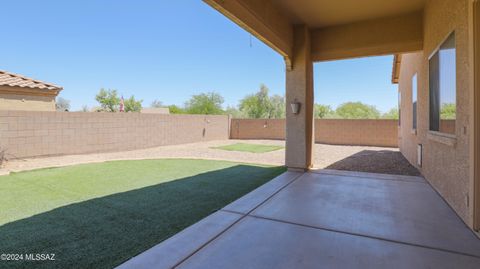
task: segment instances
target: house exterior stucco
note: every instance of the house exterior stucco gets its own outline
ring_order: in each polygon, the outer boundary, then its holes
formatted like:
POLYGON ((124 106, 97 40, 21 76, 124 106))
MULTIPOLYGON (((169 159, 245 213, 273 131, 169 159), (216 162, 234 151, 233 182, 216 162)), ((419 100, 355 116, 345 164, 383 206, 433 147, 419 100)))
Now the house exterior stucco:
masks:
POLYGON ((470 74, 471 70, 469 58, 469 22, 468 9, 469 1, 447 0, 427 1, 424 11, 424 50, 419 52, 403 54, 399 80, 399 91, 401 95, 401 125, 399 129, 399 147, 406 158, 417 167, 433 186, 455 210, 466 223, 472 223, 473 215, 472 204, 470 194, 472 183, 470 164, 470 137, 473 131, 470 113, 473 106, 473 102, 470 97, 470 74), (456 36, 456 92, 457 116, 454 137, 445 137, 429 130, 429 58, 452 31, 456 36), (418 100, 417 105, 417 131, 413 131, 412 78, 417 73, 418 100), (423 163, 421 167, 417 165, 417 147, 420 143, 423 147, 423 163))
POLYGON ((40 111, 55 111, 55 96, 47 96, 26 95, 17 93, 5 92, 1 92, 4 87, 0 87, 0 110, 17 110, 40 111))

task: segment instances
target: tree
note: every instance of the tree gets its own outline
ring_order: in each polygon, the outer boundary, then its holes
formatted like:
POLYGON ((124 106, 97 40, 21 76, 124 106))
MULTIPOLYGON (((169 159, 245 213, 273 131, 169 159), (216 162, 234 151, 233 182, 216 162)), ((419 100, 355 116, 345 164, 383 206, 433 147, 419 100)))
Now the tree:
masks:
POLYGON ((225 111, 226 116, 227 115, 231 115, 234 118, 245 118, 244 114, 240 110, 233 106, 228 106, 225 111))
POLYGON ((387 112, 382 115, 382 118, 385 119, 394 119, 398 120, 399 118, 399 112, 398 108, 393 108, 391 109, 387 112))
POLYGON ((315 104, 314 110, 315 112, 314 117, 320 119, 329 118, 333 117, 334 113, 333 109, 329 106, 327 105, 315 104))
POLYGON ((87 105, 83 105, 81 111, 82 112, 89 112, 89 109, 87 105))
POLYGON ((263 84, 262 84, 259 91, 254 94, 248 95, 240 101, 240 110, 245 113, 248 118, 260 119, 258 118, 269 118, 270 105, 271 106, 268 94, 269 89, 263 84))
POLYGON ((175 105, 170 105, 169 107, 168 105, 169 111, 169 113, 172 114, 184 114, 186 113, 184 109, 179 107, 175 105))
POLYGON ((185 106, 186 108, 186 112, 190 114, 202 114, 206 115, 210 114, 217 115, 223 114, 222 105, 224 101, 223 97, 217 93, 213 92, 204 93, 197 95, 192 96, 192 98, 187 102, 185 106))
POLYGON ((376 119, 380 118, 380 112, 376 108, 376 107, 358 102, 348 102, 341 105, 336 109, 336 113, 340 118, 347 119, 376 119))
POLYGON ((260 118, 285 118, 285 98, 279 95, 269 96, 269 89, 262 83, 258 92, 254 94, 248 95, 240 101, 240 111, 249 118, 259 119, 260 118))
POLYGON ((70 101, 64 98, 60 97, 59 96, 56 100, 56 104, 55 104, 57 112, 58 111, 62 111, 62 112, 71 110, 70 109, 70 101))
POLYGON ((286 108, 285 99, 283 96, 277 95, 273 95, 270 99, 270 105, 269 118, 276 119, 285 118, 286 114, 286 108))
POLYGON ((456 119, 456 104, 454 103, 443 103, 441 107, 440 116, 441 119, 444 120, 449 120, 456 119))
POLYGON ((150 107, 153 108, 160 108, 164 107, 162 102, 156 99, 151 103, 150 107))
POLYGON ((118 107, 120 102, 120 99, 116 90, 106 90, 102 88, 96 96, 96 100, 100 105, 102 109, 102 111, 110 112, 114 112, 118 111, 118 107))
POLYGON ((131 97, 125 100, 124 101, 124 106, 125 112, 140 112, 142 109, 142 104, 143 100, 136 100, 134 96, 132 95, 131 97))

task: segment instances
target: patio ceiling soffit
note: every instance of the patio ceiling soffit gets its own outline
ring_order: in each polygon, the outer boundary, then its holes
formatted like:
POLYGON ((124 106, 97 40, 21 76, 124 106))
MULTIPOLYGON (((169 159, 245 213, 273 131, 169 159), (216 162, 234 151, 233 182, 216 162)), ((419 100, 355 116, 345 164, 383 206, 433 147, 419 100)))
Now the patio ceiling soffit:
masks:
MULTIPOLYGON (((423 10, 391 17, 367 20, 341 25, 333 25, 314 29, 310 27, 311 39, 311 53, 312 61, 317 62, 362 57, 405 53, 423 50, 423 10)), ((292 54, 294 41, 293 24, 290 16, 272 1, 268 0, 202 0, 268 45, 283 56, 288 70, 292 70, 292 54)))

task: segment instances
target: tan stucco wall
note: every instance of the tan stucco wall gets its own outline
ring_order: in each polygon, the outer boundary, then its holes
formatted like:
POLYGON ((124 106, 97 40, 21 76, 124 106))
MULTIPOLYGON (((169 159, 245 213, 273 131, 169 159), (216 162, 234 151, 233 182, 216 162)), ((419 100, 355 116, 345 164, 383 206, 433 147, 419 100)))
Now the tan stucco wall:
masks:
POLYGON ((0 110, 12 110, 45 111, 55 111, 55 96, 33 96, 13 94, 6 94, 0 92, 0 110))
POLYGON ((404 155, 412 164, 416 163, 417 136, 426 135, 428 128, 428 91, 427 84, 425 81, 428 70, 422 67, 423 63, 423 52, 415 53, 403 55, 399 81, 399 90, 401 93, 401 126, 399 130, 399 147, 402 151, 404 155), (413 127, 412 113, 412 78, 415 73, 417 73, 418 89, 418 103, 417 108, 418 110, 417 135, 412 131, 413 127))
POLYGON ((312 30, 312 59, 315 61, 324 61, 360 57, 380 55, 413 51, 422 49, 423 45, 423 28, 422 26, 423 16, 421 12, 414 13, 390 18, 377 19, 353 23, 345 25, 333 26, 312 30))
POLYGON ((313 63, 311 60, 311 46, 310 30, 304 25, 297 25, 294 30, 294 35, 295 39, 293 52, 292 69, 287 71, 286 76, 286 102, 288 107, 286 111, 286 156, 285 165, 291 169, 310 169, 313 165, 313 152, 312 150, 314 141, 313 128, 314 91, 313 82, 313 63), (294 114, 290 108, 291 103, 300 103, 300 109, 298 114, 294 114))
POLYGON ((468 204, 469 195, 471 184, 469 161, 469 152, 471 129, 469 113, 473 105, 470 99, 468 27, 468 0, 429 0, 426 5, 424 17, 424 52, 403 55, 400 74, 399 89, 402 93, 401 115, 402 121, 401 130, 399 134, 401 151, 412 164, 417 165, 417 144, 423 144, 423 166, 419 168, 423 174, 433 186, 448 202, 467 224, 472 225, 472 211, 468 204), (456 34, 457 62, 457 118, 455 130, 456 139, 444 139, 434 135, 429 130, 428 58, 454 29, 456 34), (418 72, 418 119, 417 134, 412 133, 412 105, 411 84, 412 76, 418 72))
MULTIPOLYGON (((376 146, 397 147, 398 122, 395 120, 354 120, 332 119, 316 119, 314 131, 315 142, 319 143, 343 145, 357 145, 376 146)), ((277 139, 281 140, 285 139, 285 120, 281 119, 233 119, 231 126, 231 139, 277 139)))
POLYGON ((171 145, 204 141, 229 139, 229 116, 177 115, 143 114, 139 113, 113 113, 51 112, 0 111, 0 147, 5 148, 9 157, 26 157, 88 153, 131 150, 166 145, 171 145))
POLYGON ((471 141, 472 144, 471 153, 475 158, 471 160, 472 166, 471 172, 473 177, 473 185, 471 193, 474 198, 475 211, 474 214, 474 228, 480 231, 480 73, 479 75, 480 69, 480 1, 476 0, 471 10, 472 21, 472 39, 473 41, 472 52, 474 56, 472 60, 474 67, 471 73, 473 81, 473 92, 472 96, 475 101, 474 109, 473 107, 472 112, 474 115, 474 132, 475 136, 472 136, 471 141))

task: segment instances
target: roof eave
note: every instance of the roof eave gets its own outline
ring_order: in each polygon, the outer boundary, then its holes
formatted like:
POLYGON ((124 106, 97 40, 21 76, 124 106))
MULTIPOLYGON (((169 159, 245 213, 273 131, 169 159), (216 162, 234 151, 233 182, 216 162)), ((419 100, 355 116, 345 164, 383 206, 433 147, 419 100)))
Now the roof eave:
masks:
POLYGON ((399 82, 400 74, 400 70, 402 58, 402 54, 395 54, 394 56, 392 70, 392 84, 398 84, 399 82))

